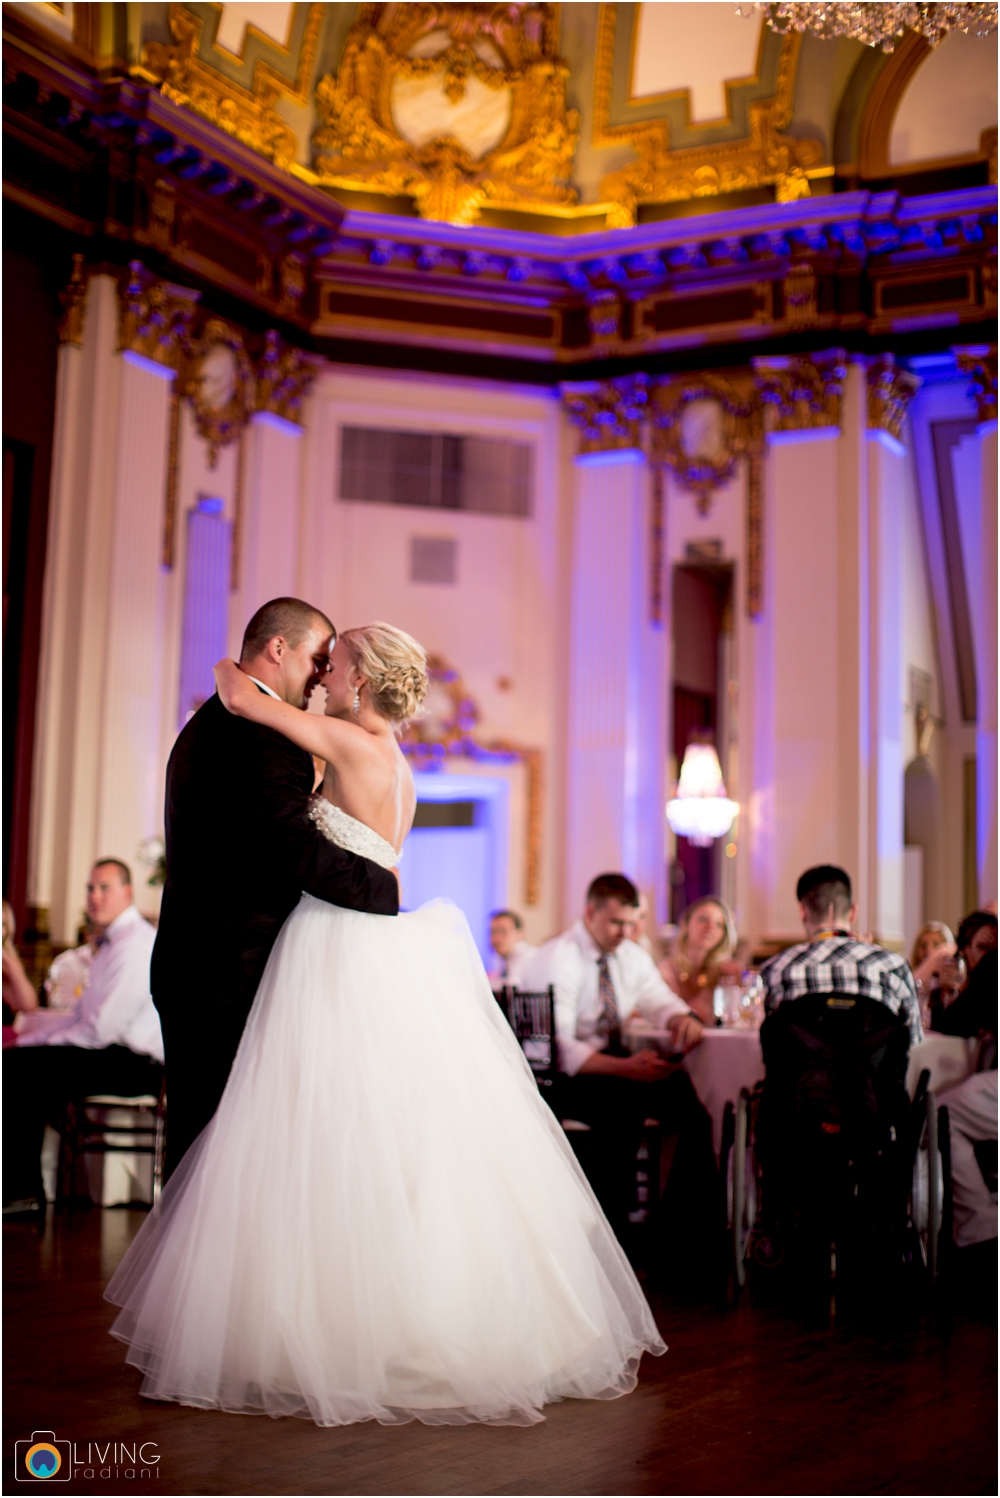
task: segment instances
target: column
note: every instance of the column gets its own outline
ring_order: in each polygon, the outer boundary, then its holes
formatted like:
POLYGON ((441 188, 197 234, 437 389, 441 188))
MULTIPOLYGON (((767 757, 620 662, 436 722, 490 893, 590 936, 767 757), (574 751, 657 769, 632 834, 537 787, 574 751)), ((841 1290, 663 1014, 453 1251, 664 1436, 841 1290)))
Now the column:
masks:
POLYGON ((584 427, 583 450, 575 461, 570 621, 565 914, 568 920, 581 913, 588 882, 600 872, 622 871, 646 893, 657 919, 664 919, 666 895, 665 846, 666 682, 668 667, 664 626, 651 620, 652 517, 650 472, 638 443, 639 427, 621 406, 630 389, 627 381, 584 391, 589 404, 581 420, 578 392, 563 393, 574 419, 584 427), (617 412, 617 433, 592 422, 596 402, 617 412))
POLYGON ((976 857, 979 905, 995 902, 998 896, 997 779, 998 774, 997 727, 997 589, 998 585, 997 470, 997 345, 960 346, 953 349, 959 369, 970 377, 978 418, 979 512, 977 518, 978 542, 966 550, 976 665, 977 707, 976 738, 976 857))
POLYGON ((301 464, 302 427, 269 411, 256 412, 243 436, 243 481, 239 577, 234 606, 244 624, 262 604, 275 597, 297 595, 298 585, 299 539, 301 496, 300 468, 301 464))

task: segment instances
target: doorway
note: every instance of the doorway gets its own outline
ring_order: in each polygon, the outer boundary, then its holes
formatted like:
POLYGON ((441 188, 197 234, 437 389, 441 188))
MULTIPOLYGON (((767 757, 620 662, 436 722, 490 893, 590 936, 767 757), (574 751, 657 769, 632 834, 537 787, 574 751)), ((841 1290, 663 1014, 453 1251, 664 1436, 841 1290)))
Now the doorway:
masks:
MULTIPOLYGON (((671 784, 676 783, 688 744, 695 740, 710 741, 716 746, 724 779, 728 779, 728 745, 731 737, 729 684, 733 671, 732 564, 693 561, 676 565, 673 572, 672 617, 673 698, 672 705, 671 784)), ((705 849, 680 836, 676 840, 676 854, 670 869, 670 920, 676 923, 688 905, 706 895, 722 895, 722 860, 725 855, 721 839, 705 849)))

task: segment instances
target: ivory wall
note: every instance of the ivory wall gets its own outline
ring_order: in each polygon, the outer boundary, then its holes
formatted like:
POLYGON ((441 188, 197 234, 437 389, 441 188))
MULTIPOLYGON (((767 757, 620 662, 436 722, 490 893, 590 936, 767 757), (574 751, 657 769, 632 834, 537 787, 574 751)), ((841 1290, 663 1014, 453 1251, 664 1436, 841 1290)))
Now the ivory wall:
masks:
MULTIPOLYGON (((302 425, 260 412, 244 431, 241 511, 237 514, 238 446, 223 447, 213 468, 186 404, 181 414, 174 566, 162 564, 171 371, 117 349, 117 285, 100 275, 90 282, 82 346, 61 346, 35 778, 29 899, 50 909, 53 940, 72 941, 92 858, 112 854, 135 864, 139 843, 162 832, 163 771, 177 732, 187 513, 206 495, 239 530, 228 609, 229 651, 237 653, 245 620, 266 598, 292 592, 316 602, 342 627, 383 617, 405 628, 456 670, 481 711, 478 738, 542 752, 541 880, 536 903, 524 904, 529 812, 525 768, 454 762, 456 772, 503 775, 511 783, 508 902, 525 913, 529 938, 542 941, 576 915, 591 876, 621 866, 644 887, 660 921, 666 917, 670 727, 671 571, 693 541, 717 540, 735 575, 727 782, 742 807, 721 888, 750 939, 792 937, 800 930, 793 886, 804 866, 825 860, 845 864, 857 883, 861 926, 896 947, 905 941, 904 773, 917 754, 909 668, 931 676, 933 712, 941 721, 927 761, 940 791, 940 849, 925 872, 924 911, 954 922, 962 912, 962 799, 966 758, 978 757, 977 876, 981 899, 996 896, 996 430, 973 430, 953 459, 982 543, 974 548, 979 720, 960 719, 942 598, 941 547, 928 488, 927 419, 975 413, 963 382, 920 392, 901 442, 867 427, 864 365, 850 364, 840 427, 770 434, 764 461, 763 612, 747 614, 746 475, 742 463, 704 515, 670 474, 664 483, 664 619, 649 610, 654 548, 651 474, 641 446, 578 461, 578 437, 554 392, 473 381, 325 366, 304 405, 302 425), (534 503, 531 518, 344 502, 338 496, 340 428, 345 424, 513 438, 534 446, 534 503), (458 544, 455 584, 411 582, 407 560, 412 536, 448 537, 458 544)), ((136 865, 139 906, 155 916, 158 896, 136 865)))

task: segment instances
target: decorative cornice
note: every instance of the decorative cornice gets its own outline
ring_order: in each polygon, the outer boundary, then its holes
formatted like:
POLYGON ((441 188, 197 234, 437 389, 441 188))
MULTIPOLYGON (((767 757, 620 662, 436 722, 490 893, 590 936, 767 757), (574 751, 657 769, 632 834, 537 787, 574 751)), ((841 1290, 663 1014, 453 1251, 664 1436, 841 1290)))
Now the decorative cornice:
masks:
POLYGON ((762 357, 751 359, 757 399, 773 413, 768 429, 777 431, 832 427, 840 427, 842 398, 847 371, 845 350, 836 348, 806 356, 762 357))
POLYGON ((897 440, 901 439, 903 426, 909 404, 922 382, 918 376, 897 367, 893 353, 884 353, 868 361, 867 370, 867 425, 870 430, 881 430, 897 440))
POLYGON ((83 340, 89 273, 86 268, 85 254, 75 252, 72 257, 73 268, 70 280, 59 294, 59 300, 63 310, 58 326, 58 342, 81 346, 83 340))
POLYGON ((979 423, 996 422, 998 417, 998 377, 997 364, 998 348, 996 344, 954 346, 952 350, 958 369, 971 379, 971 392, 976 402, 979 423))
POLYGON ((200 295, 198 291, 168 283, 150 276, 140 261, 131 261, 127 278, 120 282, 118 350, 134 352, 179 373, 183 370, 190 353, 193 330, 200 295))
POLYGON ((318 372, 320 361, 309 357, 296 347, 285 344, 276 330, 268 330, 265 335, 265 349, 256 369, 255 407, 257 411, 266 411, 298 424, 302 422, 302 404, 318 372))
POLYGON ((560 385, 560 393, 571 422, 581 429, 580 454, 640 448, 643 444, 643 425, 647 412, 649 393, 647 376, 642 373, 613 380, 560 385))

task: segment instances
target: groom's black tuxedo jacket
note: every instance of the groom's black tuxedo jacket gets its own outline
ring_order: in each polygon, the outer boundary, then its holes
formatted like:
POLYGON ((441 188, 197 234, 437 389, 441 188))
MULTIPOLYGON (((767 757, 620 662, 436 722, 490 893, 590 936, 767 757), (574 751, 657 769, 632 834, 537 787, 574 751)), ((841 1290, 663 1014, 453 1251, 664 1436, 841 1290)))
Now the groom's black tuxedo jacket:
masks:
POLYGON ((216 1109, 272 945, 303 891, 343 907, 389 916, 399 912, 396 877, 378 865, 339 848, 322 836, 306 815, 315 772, 311 756, 274 731, 228 713, 216 694, 197 711, 178 737, 167 767, 165 821, 167 875, 151 968, 152 993, 164 1031, 168 1101, 168 1168, 172 1168, 216 1109))

